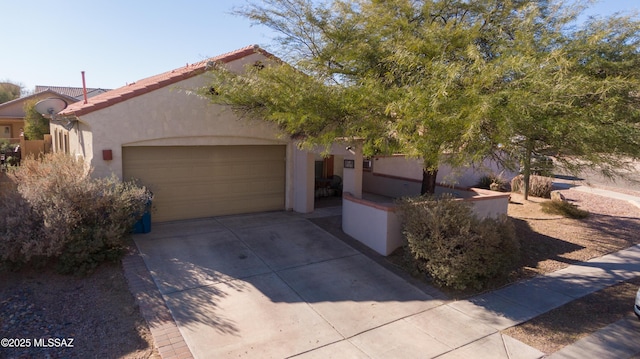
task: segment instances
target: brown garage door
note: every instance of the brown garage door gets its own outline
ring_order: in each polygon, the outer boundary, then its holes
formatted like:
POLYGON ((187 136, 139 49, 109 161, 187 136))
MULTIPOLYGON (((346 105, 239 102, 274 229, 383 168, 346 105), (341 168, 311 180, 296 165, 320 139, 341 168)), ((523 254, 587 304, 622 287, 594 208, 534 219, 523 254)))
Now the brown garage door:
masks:
POLYGON ((154 205, 155 209, 152 213, 152 221, 156 222, 223 215, 284 209, 285 193, 285 146, 203 146, 123 147, 123 174, 125 179, 137 178, 154 192, 154 205))

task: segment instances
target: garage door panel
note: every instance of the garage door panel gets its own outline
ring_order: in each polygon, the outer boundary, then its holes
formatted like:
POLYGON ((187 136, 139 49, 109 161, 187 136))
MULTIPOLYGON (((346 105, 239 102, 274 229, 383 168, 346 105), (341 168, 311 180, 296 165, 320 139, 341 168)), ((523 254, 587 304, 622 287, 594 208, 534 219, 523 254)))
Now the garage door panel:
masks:
POLYGON ((123 147, 123 171, 125 179, 138 178, 154 192, 154 212, 151 217, 155 222, 222 215, 284 209, 285 185, 285 146, 194 146, 180 147, 176 146, 158 147, 123 147))

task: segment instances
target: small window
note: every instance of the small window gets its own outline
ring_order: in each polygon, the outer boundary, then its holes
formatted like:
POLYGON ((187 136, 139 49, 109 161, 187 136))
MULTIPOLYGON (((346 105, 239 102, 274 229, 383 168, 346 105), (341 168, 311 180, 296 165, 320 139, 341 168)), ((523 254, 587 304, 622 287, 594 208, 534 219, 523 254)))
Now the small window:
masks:
POLYGON ((63 135, 61 131, 58 131, 57 148, 58 151, 62 152, 63 150, 63 135))
POLYGON ((64 136, 64 145, 65 149, 64 152, 68 154, 70 153, 69 142, 69 137, 68 133, 65 133, 64 136))
POLYGON ((12 129, 10 125, 2 125, 4 126, 0 126, 0 138, 12 138, 12 129))

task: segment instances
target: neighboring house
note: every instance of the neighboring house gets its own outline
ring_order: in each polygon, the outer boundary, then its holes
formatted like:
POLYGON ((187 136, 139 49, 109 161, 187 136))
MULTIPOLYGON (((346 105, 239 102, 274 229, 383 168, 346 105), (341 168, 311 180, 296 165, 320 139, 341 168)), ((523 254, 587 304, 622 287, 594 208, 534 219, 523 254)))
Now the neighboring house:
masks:
MULTIPOLYGON (((206 99, 193 93, 196 89, 207 86, 210 81, 205 71, 214 62, 223 64, 233 71, 243 71, 245 67, 275 58, 270 54, 254 45, 239 50, 150 77, 90 98, 87 103, 75 102, 57 115, 74 123, 69 132, 60 125, 51 124, 54 150, 69 152, 93 167, 93 176, 108 176, 113 174, 123 179, 138 179, 154 193, 152 221, 156 222, 273 210, 313 211, 314 205, 316 154, 299 151, 293 140, 279 131, 273 124, 263 121, 240 119, 227 107, 212 104, 206 99)), ((342 169, 342 159, 352 158, 357 167, 362 167, 362 155, 344 145, 335 145, 332 173, 342 173, 344 189, 359 195, 361 186, 354 169, 342 169)))
MULTIPOLYGON (((36 94, 41 92, 50 91, 63 95, 67 97, 73 98, 75 103, 76 102, 84 99, 84 89, 80 87, 70 87, 48 86, 42 86, 38 85, 35 89, 36 94)), ((106 92, 111 90, 110 89, 92 88, 87 88, 87 97, 90 98, 106 92)))
POLYGON ((72 97, 67 96, 51 90, 46 90, 0 104, 0 139, 8 139, 12 142, 19 143, 21 131, 24 127, 24 119, 25 115, 24 106, 28 101, 38 101, 50 97, 59 97, 70 103, 77 101, 72 97))
MULTIPOLYGON (((79 101, 83 98, 83 89, 74 87, 36 86, 35 90, 33 94, 0 104, 0 139, 8 139, 15 143, 19 142, 21 131, 24 127, 24 119, 25 115, 24 106, 29 101, 37 101, 51 97, 63 98, 69 104, 79 101)), ((95 89, 87 89, 88 97, 94 96, 109 90, 102 89, 95 89)))

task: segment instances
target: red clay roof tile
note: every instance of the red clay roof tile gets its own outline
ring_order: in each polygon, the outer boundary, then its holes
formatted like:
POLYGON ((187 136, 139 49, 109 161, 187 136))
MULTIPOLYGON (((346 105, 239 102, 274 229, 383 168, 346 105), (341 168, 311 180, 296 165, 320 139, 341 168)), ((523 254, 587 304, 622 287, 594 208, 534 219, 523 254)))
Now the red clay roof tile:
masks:
POLYGON ((206 71, 207 64, 213 61, 218 62, 227 63, 248 56, 257 52, 261 53, 268 57, 275 57, 256 45, 252 45, 234 51, 176 69, 140 80, 122 87, 109 91, 88 99, 88 103, 85 104, 82 100, 70 105, 59 114, 63 116, 79 116, 99 110, 152 91, 200 74, 206 71))

